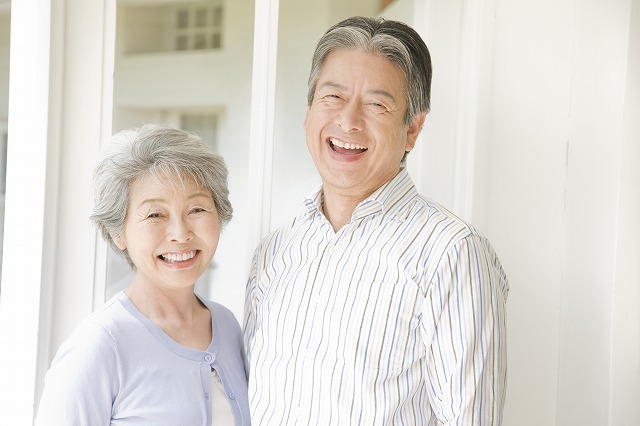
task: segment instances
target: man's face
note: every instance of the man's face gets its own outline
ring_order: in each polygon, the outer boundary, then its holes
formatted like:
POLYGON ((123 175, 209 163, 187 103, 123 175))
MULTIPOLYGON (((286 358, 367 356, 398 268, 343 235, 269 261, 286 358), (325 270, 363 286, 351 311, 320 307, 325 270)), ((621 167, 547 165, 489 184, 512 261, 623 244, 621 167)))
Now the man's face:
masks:
POLYGON ((403 122, 407 107, 405 93, 405 78, 400 68, 382 56, 368 54, 356 49, 338 49, 328 55, 319 77, 312 104, 308 109, 304 125, 308 148, 322 179, 325 191, 362 200, 368 196, 398 173, 401 160, 405 152, 413 148, 425 115, 421 114, 408 125, 403 122))

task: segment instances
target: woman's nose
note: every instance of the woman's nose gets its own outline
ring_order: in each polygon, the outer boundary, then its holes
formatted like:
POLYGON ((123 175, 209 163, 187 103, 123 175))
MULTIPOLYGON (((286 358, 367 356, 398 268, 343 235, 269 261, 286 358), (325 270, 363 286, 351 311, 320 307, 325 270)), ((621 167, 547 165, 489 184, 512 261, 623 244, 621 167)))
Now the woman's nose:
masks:
POLYGON ((188 221, 184 218, 180 216, 176 217, 174 216, 170 221, 168 232, 168 236, 170 240, 180 243, 185 243, 192 239, 193 235, 189 225, 188 221))

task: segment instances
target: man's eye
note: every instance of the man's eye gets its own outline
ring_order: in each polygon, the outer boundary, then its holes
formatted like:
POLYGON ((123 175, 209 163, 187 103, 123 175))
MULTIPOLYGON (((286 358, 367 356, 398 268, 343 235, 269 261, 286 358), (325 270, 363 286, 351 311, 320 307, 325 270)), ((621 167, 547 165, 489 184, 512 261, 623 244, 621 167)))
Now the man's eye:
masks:
POLYGON ((386 106, 384 104, 373 102, 372 102, 368 104, 368 106, 372 111, 379 112, 383 112, 387 110, 386 106))
POLYGON ((147 215, 147 218, 156 219, 154 218, 159 218, 161 216, 160 213, 151 213, 147 215))

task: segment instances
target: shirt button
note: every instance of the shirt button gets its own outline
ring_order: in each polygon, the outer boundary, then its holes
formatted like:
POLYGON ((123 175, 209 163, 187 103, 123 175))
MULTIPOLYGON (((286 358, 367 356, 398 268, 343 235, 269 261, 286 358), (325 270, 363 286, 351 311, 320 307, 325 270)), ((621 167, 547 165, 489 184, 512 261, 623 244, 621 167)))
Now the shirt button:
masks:
POLYGON ((212 362, 214 360, 214 356, 211 355, 211 354, 207 354, 204 356, 204 360, 207 362, 212 362))
POLYGON ((234 400, 235 398, 235 397, 234 393, 229 393, 229 399, 234 400))
POLYGON ((336 249, 335 246, 332 246, 328 247, 327 251, 329 255, 334 255, 336 253, 336 249))

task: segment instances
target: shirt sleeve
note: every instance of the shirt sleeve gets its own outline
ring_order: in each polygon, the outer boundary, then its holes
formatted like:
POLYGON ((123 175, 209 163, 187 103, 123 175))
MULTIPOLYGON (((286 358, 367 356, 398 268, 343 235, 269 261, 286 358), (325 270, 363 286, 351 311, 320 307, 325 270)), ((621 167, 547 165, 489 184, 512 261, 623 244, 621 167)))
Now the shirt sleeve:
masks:
POLYGON ((442 257, 436 273, 426 293, 422 309, 422 325, 421 330, 426 347, 427 359, 425 366, 425 374, 428 380, 427 390, 431 406, 441 425, 488 426, 500 426, 505 398, 506 372, 506 346, 505 305, 508 292, 508 282, 496 255, 486 239, 479 236, 470 236, 453 245, 442 257))
POLYGON ((253 259, 247 284, 245 294, 245 304, 243 330, 244 338, 245 358, 247 366, 246 368, 248 372, 249 370, 248 366, 250 362, 250 354, 256 326, 256 317, 259 291, 257 286, 258 282, 257 277, 257 262, 259 249, 257 249, 253 259))
POLYGON ((98 325, 85 320, 72 334, 59 349, 45 378, 45 384, 36 419, 35 426, 66 425, 81 425, 92 426, 107 425, 111 424, 112 409, 119 387, 121 371, 116 343, 108 332, 98 325))

